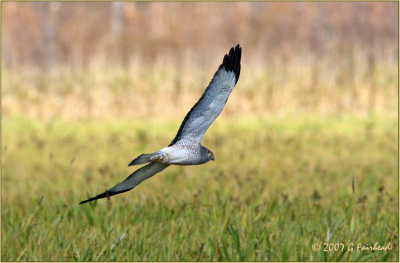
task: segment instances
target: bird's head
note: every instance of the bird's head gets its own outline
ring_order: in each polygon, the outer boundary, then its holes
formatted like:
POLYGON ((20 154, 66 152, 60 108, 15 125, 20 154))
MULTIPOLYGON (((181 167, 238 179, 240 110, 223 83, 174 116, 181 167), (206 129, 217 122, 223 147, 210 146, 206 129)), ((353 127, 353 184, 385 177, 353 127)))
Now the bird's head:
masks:
POLYGON ((215 160, 213 152, 212 153, 209 149, 208 152, 208 156, 209 162, 210 160, 215 161, 215 160))
POLYGON ((204 163, 208 162, 212 160, 213 161, 215 160, 213 152, 208 149, 205 147, 201 146, 201 159, 200 163, 204 163))

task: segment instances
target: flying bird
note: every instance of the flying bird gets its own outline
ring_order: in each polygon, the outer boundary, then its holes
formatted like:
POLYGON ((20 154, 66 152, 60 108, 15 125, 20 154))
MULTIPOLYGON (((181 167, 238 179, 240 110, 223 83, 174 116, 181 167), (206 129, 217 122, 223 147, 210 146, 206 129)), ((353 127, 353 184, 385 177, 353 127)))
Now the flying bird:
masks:
POLYGON ((229 53, 224 56, 223 61, 214 75, 210 83, 198 101, 187 114, 182 123, 175 137, 168 146, 156 152, 148 154, 142 154, 130 162, 128 166, 147 164, 134 172, 123 181, 115 186, 96 196, 79 203, 81 204, 103 198, 107 198, 114 195, 129 191, 147 179, 162 171, 170 165, 196 165, 203 164, 211 160, 215 161, 213 152, 200 144, 203 136, 214 120, 219 116, 239 78, 241 66, 241 48, 238 44, 235 48, 230 49, 229 53))

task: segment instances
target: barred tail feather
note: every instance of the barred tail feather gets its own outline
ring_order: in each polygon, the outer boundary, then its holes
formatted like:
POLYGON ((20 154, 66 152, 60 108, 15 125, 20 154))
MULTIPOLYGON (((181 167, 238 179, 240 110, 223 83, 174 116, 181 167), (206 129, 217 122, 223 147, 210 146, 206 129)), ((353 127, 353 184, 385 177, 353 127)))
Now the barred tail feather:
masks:
POLYGON ((129 163, 128 166, 138 165, 145 164, 151 161, 150 158, 154 155, 152 154, 142 154, 136 158, 129 163))

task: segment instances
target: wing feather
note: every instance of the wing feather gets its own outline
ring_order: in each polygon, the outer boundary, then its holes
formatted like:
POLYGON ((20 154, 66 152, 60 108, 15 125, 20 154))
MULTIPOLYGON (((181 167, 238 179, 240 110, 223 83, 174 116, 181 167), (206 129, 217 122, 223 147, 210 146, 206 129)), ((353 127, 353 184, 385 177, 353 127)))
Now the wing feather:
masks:
POLYGON ((120 183, 116 185, 110 189, 94 197, 81 202, 79 203, 81 204, 99 199, 108 197, 128 191, 135 187, 145 180, 160 172, 169 166, 168 164, 156 163, 151 163, 137 170, 120 183))
POLYGON ((241 48, 238 44, 235 48, 231 48, 228 54, 225 55, 222 63, 219 67, 205 91, 197 103, 192 108, 185 117, 180 127, 176 136, 170 144, 171 146, 181 139, 188 139, 196 141, 200 143, 202 137, 212 123, 219 115, 224 107, 231 92, 239 79, 241 66, 240 64, 241 58, 241 48))

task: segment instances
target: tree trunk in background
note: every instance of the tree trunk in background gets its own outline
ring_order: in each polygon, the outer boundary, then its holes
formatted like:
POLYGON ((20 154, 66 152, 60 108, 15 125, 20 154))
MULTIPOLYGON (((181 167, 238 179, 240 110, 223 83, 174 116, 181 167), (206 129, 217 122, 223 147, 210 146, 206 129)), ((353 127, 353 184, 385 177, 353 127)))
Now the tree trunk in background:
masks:
POLYGON ((57 27, 57 14, 59 7, 60 3, 56 2, 40 2, 38 6, 39 12, 41 13, 40 18, 40 23, 43 30, 43 40, 44 48, 44 58, 43 65, 46 72, 53 66, 55 59, 54 58, 55 54, 54 47, 55 32, 57 27))
POLYGON ((124 12, 123 14, 124 6, 124 2, 111 2, 111 32, 110 37, 111 49, 111 53, 114 53, 113 56, 117 63, 126 66, 128 62, 128 58, 124 56, 124 46, 122 42, 123 37, 124 25, 124 12))
POLYGON ((124 3, 120 2, 112 2, 111 5, 112 16, 111 17, 111 30, 113 37, 118 38, 120 38, 123 30, 123 7, 124 3))

